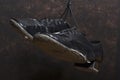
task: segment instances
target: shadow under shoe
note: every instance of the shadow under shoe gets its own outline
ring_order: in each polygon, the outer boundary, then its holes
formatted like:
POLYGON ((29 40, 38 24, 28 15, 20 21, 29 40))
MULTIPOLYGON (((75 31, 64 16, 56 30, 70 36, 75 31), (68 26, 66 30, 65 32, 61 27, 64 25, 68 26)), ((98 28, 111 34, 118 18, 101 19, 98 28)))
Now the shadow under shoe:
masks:
POLYGON ((99 72, 100 67, 100 63, 95 61, 90 62, 92 63, 82 63, 84 64, 78 63, 74 63, 75 68, 81 71, 88 72, 97 72, 95 73, 99 72))

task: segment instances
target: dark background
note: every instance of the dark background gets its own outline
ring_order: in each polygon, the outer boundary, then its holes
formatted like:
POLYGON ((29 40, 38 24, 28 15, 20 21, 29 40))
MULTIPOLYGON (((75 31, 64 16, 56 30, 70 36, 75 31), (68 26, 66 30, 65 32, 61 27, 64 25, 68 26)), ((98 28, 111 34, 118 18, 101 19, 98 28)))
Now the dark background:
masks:
POLYGON ((78 23, 79 23, 79 27, 78 29, 82 32, 86 33, 88 37, 88 39, 93 40, 99 40, 103 43, 104 51, 104 60, 101 67, 100 72, 96 74, 94 73, 83 72, 76 69, 74 67, 71 63, 65 62, 54 58, 44 53, 38 48, 31 43, 27 41, 19 34, 13 29, 9 22, 9 21, 11 17, 24 18, 28 18, 28 17, 40 19, 41 18, 49 17, 53 18, 61 16, 60 15, 64 10, 66 0, 0 0, 0 80, 116 80, 116 65, 117 67, 116 58, 116 46, 117 34, 116 36, 118 24, 119 0, 73 0, 73 5, 72 3, 74 13, 78 23))

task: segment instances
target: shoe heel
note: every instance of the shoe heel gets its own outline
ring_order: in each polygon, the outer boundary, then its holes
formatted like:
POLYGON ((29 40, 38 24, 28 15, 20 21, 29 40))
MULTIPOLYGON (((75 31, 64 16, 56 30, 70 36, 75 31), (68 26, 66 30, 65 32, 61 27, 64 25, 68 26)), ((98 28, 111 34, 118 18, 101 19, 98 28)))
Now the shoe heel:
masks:
POLYGON ((91 41, 91 42, 93 46, 96 59, 96 61, 101 62, 103 61, 103 49, 102 45, 100 41, 91 41))

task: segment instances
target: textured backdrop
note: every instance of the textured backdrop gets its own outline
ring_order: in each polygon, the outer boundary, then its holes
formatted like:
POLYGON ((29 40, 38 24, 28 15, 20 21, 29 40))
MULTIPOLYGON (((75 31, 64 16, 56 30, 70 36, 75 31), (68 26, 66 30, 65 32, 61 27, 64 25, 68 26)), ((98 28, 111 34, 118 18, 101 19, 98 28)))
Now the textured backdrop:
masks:
POLYGON ((77 70, 73 67, 71 63, 66 62, 58 60, 49 56, 42 52, 41 51, 40 49, 36 47, 31 43, 25 40, 20 34, 16 33, 16 32, 9 23, 9 19, 12 17, 23 18, 31 17, 32 18, 36 18, 38 19, 48 17, 52 18, 59 17, 60 15, 64 10, 66 0, 0 0, 0 80, 89 80, 116 80, 116 50, 116 43, 117 35, 116 37, 117 29, 119 6, 118 4, 119 0, 72 0, 73 11, 79 25, 78 29, 82 32, 86 33, 88 37, 88 39, 93 40, 97 39, 98 40, 102 41, 104 49, 104 61, 101 68, 100 72, 97 74, 84 72, 77 70))

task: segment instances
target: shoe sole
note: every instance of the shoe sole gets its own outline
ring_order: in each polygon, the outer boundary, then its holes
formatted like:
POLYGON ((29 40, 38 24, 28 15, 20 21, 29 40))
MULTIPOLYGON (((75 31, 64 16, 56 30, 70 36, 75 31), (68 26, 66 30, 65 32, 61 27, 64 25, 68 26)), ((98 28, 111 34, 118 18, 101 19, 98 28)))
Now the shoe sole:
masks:
POLYGON ((83 63, 87 62, 90 63, 89 59, 88 61, 86 57, 87 56, 85 56, 80 52, 76 50, 69 48, 65 46, 59 42, 52 38, 47 35, 43 34, 36 34, 33 40, 33 42, 36 42, 34 43, 42 49, 42 50, 48 54, 53 56, 57 58, 58 59, 64 60, 65 61, 74 62, 75 64, 75 62, 79 63, 83 63))
POLYGON ((12 19, 10 21, 14 26, 15 29, 17 29, 17 31, 23 35, 26 39, 33 40, 33 36, 26 31, 22 26, 22 25, 17 22, 16 20, 12 19))

